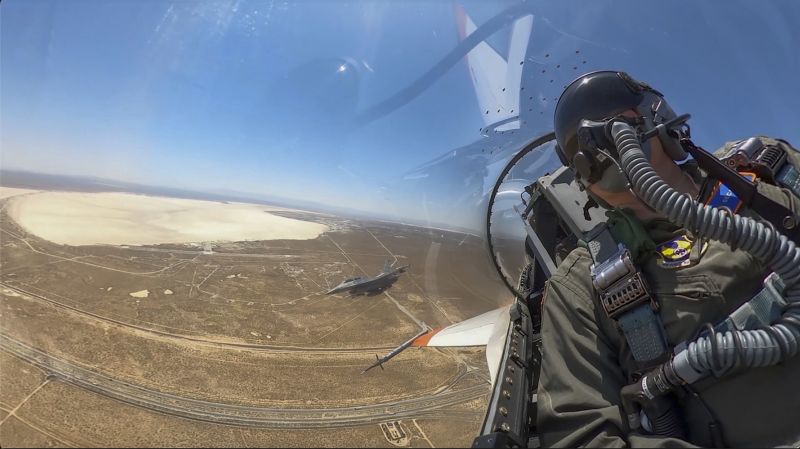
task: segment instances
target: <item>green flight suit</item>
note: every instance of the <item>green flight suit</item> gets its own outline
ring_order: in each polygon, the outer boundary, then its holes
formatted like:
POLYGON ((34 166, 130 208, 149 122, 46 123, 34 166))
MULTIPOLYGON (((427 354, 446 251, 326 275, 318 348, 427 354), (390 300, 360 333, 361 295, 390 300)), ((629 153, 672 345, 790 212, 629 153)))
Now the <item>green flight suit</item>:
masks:
MULTIPOLYGON (((548 282, 543 304, 542 344, 543 354, 538 394, 538 426, 543 447, 678 447, 711 446, 709 408, 721 426, 726 444, 735 447, 797 446, 800 442, 800 355, 777 366, 752 369, 720 379, 704 379, 692 385, 709 409, 698 399, 686 394, 678 399, 689 429, 688 442, 630 432, 620 408, 620 389, 631 382, 628 376, 636 370, 633 358, 623 336, 596 301, 590 275, 591 258, 587 250, 579 247, 565 259, 548 282)), ((767 273, 763 264, 741 251, 732 251, 724 244, 712 241, 695 265, 674 269, 663 268, 656 263, 656 256, 651 257, 640 267, 661 307, 660 314, 671 346, 693 337, 704 322, 717 323, 758 292, 767 273)), ((686 232, 662 220, 644 224, 651 238, 658 245, 686 232)), ((763 184, 759 190, 799 213, 800 202, 783 189, 763 184)))

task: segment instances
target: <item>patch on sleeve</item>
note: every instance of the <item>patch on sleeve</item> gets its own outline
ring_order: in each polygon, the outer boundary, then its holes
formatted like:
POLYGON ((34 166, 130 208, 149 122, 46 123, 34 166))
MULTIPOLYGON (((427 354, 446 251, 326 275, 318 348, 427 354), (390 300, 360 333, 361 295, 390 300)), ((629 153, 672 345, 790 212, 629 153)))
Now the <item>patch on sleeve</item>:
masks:
MULTIPOLYGON (((656 250, 658 257, 657 263, 660 267, 668 269, 674 269, 687 267, 692 265, 697 262, 692 260, 691 256, 694 243, 687 235, 681 235, 671 240, 656 246, 656 250)), ((708 242, 702 242, 703 247, 699 249, 702 256, 708 248, 708 242)))

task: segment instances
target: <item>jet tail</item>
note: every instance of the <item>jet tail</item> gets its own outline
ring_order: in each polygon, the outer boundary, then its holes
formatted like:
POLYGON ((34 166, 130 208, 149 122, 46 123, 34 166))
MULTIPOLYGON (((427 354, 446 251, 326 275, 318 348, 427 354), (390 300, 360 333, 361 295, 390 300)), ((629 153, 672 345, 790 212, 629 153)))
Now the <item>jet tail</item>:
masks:
MULTIPOLYGON (((520 125, 517 118, 520 113, 520 87, 523 66, 516 61, 524 61, 533 27, 533 15, 529 14, 516 19, 513 25, 507 57, 501 55, 484 40, 468 52, 465 58, 483 119, 486 126, 511 119, 502 129, 518 129, 520 125)), ((461 42, 478 28, 462 6, 456 6, 455 14, 461 42)))

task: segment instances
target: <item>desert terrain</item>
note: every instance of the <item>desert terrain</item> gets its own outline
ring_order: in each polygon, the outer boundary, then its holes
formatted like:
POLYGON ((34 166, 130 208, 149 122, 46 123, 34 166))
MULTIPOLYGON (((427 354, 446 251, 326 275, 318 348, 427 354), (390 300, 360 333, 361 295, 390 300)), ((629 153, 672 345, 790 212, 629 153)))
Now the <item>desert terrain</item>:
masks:
POLYGON ((0 446, 12 446, 469 446, 483 419, 489 388, 483 349, 409 349, 376 371, 360 373, 376 359, 419 331, 422 325, 441 327, 495 308, 509 300, 477 236, 376 221, 365 221, 263 205, 155 197, 122 193, 54 192, 0 188, 0 446), (378 274, 386 260, 411 267, 388 291, 372 295, 324 294, 346 277, 378 274))

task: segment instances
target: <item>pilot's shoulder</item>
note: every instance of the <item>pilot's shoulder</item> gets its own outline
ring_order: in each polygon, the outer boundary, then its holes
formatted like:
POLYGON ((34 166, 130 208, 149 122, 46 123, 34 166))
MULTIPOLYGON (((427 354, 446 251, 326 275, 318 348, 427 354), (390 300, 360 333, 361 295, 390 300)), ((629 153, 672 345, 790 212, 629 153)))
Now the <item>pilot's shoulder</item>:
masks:
POLYGON ((581 298, 587 301, 591 301, 592 295, 591 273, 590 269, 592 261, 589 251, 586 248, 578 247, 571 252, 559 265, 556 271, 549 280, 552 287, 563 292, 564 295, 570 295, 573 299, 581 298))
POLYGON ((735 146, 747 140, 751 137, 759 138, 764 145, 781 147, 788 150, 795 150, 789 153, 790 157, 795 156, 793 154, 798 152, 797 148, 793 146, 785 139, 763 135, 757 135, 751 136, 742 139, 729 141, 725 142, 722 146, 712 153, 719 158, 723 156, 735 146))
MULTIPOLYGON (((756 183, 759 193, 797 213, 800 212, 800 199, 784 186, 765 182, 756 183)), ((781 149, 786 155, 788 159, 788 163, 796 168, 800 169, 800 151, 785 139, 763 135, 757 135, 752 137, 759 139, 763 145, 781 149)), ((715 151, 714 155, 720 158, 729 152, 732 148, 748 139, 739 140, 726 142, 723 146, 715 151)))

